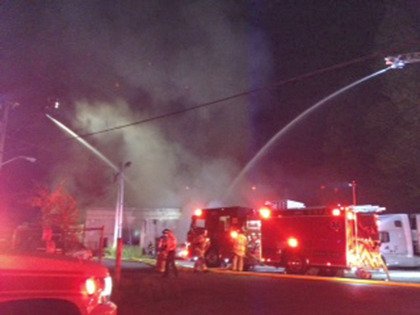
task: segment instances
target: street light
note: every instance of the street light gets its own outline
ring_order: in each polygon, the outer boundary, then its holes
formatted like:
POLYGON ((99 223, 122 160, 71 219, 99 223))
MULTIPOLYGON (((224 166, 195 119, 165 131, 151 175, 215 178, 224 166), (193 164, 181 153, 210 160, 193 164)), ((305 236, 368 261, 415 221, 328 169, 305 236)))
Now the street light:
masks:
POLYGON ((124 175, 124 170, 130 166, 132 162, 126 162, 125 164, 121 163, 119 167, 118 173, 116 174, 116 178, 118 182, 118 189, 116 209, 115 214, 114 237, 113 244, 113 248, 117 248, 118 239, 122 239, 122 225, 123 221, 124 203, 124 184, 125 180, 124 175))
POLYGON ((350 188, 351 186, 352 188, 352 205, 354 205, 355 206, 357 202, 357 192, 356 187, 357 185, 355 180, 352 181, 352 182, 348 184, 350 188))
POLYGON ((123 224, 124 198, 124 180, 125 182, 124 174, 124 170, 130 166, 132 162, 126 162, 120 164, 118 172, 116 175, 118 182, 118 190, 116 210, 115 215, 114 238, 113 248, 116 248, 116 256, 115 263, 116 261, 115 272, 115 278, 118 285, 120 281, 121 271, 121 264, 123 248, 122 229, 123 224))
POLYGON ((19 159, 23 159, 32 163, 36 162, 36 158, 27 156, 17 156, 15 157, 10 159, 0 164, 0 168, 1 167, 9 163, 19 159))

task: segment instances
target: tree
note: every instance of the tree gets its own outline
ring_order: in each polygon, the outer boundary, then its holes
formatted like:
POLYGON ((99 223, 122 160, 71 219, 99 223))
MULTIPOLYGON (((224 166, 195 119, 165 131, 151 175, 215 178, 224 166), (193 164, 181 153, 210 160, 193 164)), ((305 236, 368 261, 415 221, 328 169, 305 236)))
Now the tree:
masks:
POLYGON ((55 191, 51 191, 47 188, 43 187, 39 189, 32 201, 32 205, 41 209, 42 215, 42 224, 43 228, 47 228, 58 229, 62 235, 63 249, 65 250, 77 239, 74 227, 79 223, 80 217, 80 212, 75 199, 65 191, 63 185, 60 185, 55 191))

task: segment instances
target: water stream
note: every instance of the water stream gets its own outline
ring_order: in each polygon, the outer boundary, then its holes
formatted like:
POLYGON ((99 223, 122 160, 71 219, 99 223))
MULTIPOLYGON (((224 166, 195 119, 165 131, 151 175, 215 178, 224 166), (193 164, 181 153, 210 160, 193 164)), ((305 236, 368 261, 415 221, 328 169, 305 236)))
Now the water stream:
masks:
POLYGON ((47 114, 45 115, 60 128, 69 134, 82 144, 109 166, 116 172, 118 173, 120 171, 118 167, 113 163, 103 154, 101 152, 91 145, 85 140, 79 136, 73 131, 62 123, 54 118, 47 114))
POLYGON ((291 129, 299 122, 305 118, 311 113, 316 110, 324 104, 330 100, 350 89, 368 80, 386 72, 386 71, 393 69, 392 66, 373 73, 346 86, 338 90, 324 98, 303 112, 294 119, 274 135, 257 153, 246 165, 232 182, 221 200, 226 201, 233 192, 236 187, 242 180, 247 173, 267 152, 271 146, 277 142, 291 129))

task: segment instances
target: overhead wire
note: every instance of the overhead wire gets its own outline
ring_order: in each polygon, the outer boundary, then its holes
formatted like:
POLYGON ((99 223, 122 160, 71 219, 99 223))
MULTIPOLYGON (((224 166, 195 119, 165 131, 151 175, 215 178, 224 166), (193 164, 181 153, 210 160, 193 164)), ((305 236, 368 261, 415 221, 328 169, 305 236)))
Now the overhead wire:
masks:
MULTIPOLYGON (((79 137, 88 137, 96 135, 126 128, 137 125, 142 124, 161 119, 185 113, 191 111, 218 104, 264 90, 270 90, 289 83, 296 82, 317 75, 334 70, 346 67, 358 63, 374 58, 382 52, 375 52, 375 53, 347 61, 317 70, 284 80, 265 86, 248 90, 222 98, 204 103, 174 111, 158 115, 140 120, 125 124, 101 130, 79 135, 79 137)), ((75 137, 69 137, 69 139, 73 139, 75 137)))

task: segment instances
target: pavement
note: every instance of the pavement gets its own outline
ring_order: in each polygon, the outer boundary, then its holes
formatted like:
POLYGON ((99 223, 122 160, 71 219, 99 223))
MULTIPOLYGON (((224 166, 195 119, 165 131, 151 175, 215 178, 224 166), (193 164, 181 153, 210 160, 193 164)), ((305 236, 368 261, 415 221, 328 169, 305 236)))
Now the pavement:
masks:
MULTIPOLYGON (((279 268, 268 266, 256 266, 253 271, 239 272, 234 272, 227 267, 225 268, 210 268, 208 271, 218 273, 225 273, 250 276, 273 277, 300 278, 321 280, 324 279, 332 279, 332 277, 324 277, 313 275, 290 275, 285 273, 284 268, 279 268)), ((385 271, 380 270, 372 272, 372 278, 369 283, 374 281, 378 281, 382 283, 387 282, 391 284, 412 284, 417 287, 420 287, 420 270, 389 270, 389 280, 385 271)), ((149 265, 154 266, 156 261, 152 258, 140 258, 142 259, 131 260, 131 263, 124 261, 124 268, 128 268, 132 267, 135 268, 137 261, 149 265)), ((193 270, 194 261, 181 260, 177 260, 176 263, 178 267, 188 270, 193 270)), ((344 273, 344 277, 340 278, 334 277, 334 279, 343 279, 344 282, 346 279, 354 281, 356 280, 361 283, 365 283, 364 280, 357 278, 354 272, 349 271, 344 273)), ((107 265, 112 268, 113 261, 111 260, 107 265)))

